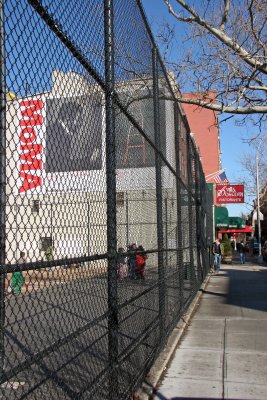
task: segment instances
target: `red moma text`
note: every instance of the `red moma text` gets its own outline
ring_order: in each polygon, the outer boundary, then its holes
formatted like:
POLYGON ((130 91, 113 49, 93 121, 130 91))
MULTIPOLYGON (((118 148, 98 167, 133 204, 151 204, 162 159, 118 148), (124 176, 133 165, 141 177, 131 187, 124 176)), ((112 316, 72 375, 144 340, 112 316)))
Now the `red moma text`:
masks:
POLYGON ((41 173, 43 166, 42 156, 43 152, 43 147, 42 143, 38 143, 38 130, 42 126, 43 122, 42 109, 43 111, 44 104, 42 100, 32 99, 34 100, 25 100, 20 103, 20 110, 21 118, 19 122, 19 141, 20 145, 19 160, 19 175, 21 179, 21 184, 19 188, 20 193, 37 188, 38 186, 42 186, 42 178, 41 173))

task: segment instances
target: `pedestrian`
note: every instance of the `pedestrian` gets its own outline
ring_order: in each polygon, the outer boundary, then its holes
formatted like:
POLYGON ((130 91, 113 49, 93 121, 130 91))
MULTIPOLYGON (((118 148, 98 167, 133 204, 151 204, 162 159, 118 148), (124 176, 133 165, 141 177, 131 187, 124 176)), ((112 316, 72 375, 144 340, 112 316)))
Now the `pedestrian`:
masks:
MULTIPOLYGON (((54 259, 53 254, 53 248, 50 244, 45 250, 44 254, 47 261, 52 261, 54 259)), ((48 271, 52 271, 52 268, 50 267, 49 266, 48 271)))
POLYGON ((136 258, 136 276, 139 277, 144 280, 145 279, 144 274, 145 269, 146 261, 148 257, 146 254, 144 249, 142 245, 139 245, 137 249, 136 258))
POLYGON ((264 243, 263 248, 263 260, 266 261, 267 261, 267 239, 264 243))
POLYGON ((230 239, 233 252, 235 249, 236 251, 236 241, 234 237, 232 236, 230 239))
POLYGON ((220 272, 221 258, 222 252, 221 243, 219 239, 217 238, 215 242, 213 243, 213 247, 212 249, 214 257, 214 269, 215 273, 219 273, 220 272))
POLYGON ((240 257, 240 260, 241 264, 245 264, 245 246, 243 241, 239 242, 237 245, 237 249, 239 253, 240 257))
POLYGON ((128 246, 128 259, 129 275, 130 279, 134 279, 136 278, 135 274, 136 258, 136 251, 137 247, 135 243, 132 243, 132 244, 128 246))
POLYGON ((117 272, 119 280, 121 280, 128 276, 126 275, 128 274, 126 262, 125 263, 126 258, 123 253, 124 253, 124 248, 120 247, 118 250, 117 261, 117 272))
MULTIPOLYGON (((22 271, 15 271, 17 272, 13 272, 12 276, 11 287, 12 290, 15 295, 19 295, 21 292, 22 287, 24 283, 24 277, 22 271)), ((17 262, 17 264, 25 264, 26 262, 26 256, 25 252, 21 251, 20 253, 20 257, 17 262)))

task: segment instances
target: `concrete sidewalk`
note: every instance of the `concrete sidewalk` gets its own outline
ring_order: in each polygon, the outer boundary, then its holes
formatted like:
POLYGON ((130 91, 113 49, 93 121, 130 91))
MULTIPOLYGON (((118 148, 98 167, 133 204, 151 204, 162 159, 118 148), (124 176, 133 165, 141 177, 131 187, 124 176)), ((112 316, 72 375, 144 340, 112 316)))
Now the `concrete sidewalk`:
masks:
POLYGON ((259 267, 254 261, 241 265, 237 261, 230 265, 224 265, 219 275, 212 275, 201 296, 189 324, 180 341, 177 348, 154 397, 156 400, 211 399, 267 400, 267 394, 267 265, 259 267))

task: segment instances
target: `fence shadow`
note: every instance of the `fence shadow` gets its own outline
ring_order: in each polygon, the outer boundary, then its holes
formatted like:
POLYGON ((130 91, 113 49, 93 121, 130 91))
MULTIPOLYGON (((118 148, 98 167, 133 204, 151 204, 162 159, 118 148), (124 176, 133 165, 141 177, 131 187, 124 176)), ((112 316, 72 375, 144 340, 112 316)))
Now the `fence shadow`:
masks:
POLYGON ((267 290, 267 270, 257 268, 252 271, 241 270, 237 268, 232 268, 223 269, 226 271, 229 278, 229 286, 227 295, 225 300, 227 304, 235 305, 240 307, 253 309, 266 312, 267 310, 267 298, 266 294, 267 290))

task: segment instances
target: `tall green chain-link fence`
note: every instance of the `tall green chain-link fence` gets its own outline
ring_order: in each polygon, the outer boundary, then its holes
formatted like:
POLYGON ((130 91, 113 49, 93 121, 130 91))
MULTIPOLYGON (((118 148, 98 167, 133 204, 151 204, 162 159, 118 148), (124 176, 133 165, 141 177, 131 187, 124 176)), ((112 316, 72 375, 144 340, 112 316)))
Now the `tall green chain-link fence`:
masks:
POLYGON ((192 300, 210 268, 209 251, 212 227, 212 209, 198 153, 185 118, 174 96, 175 86, 171 75, 167 74, 138 0, 6 0, 1 3, 1 70, 0 245, 0 399, 128 399, 142 381, 166 342, 168 336, 192 300))

